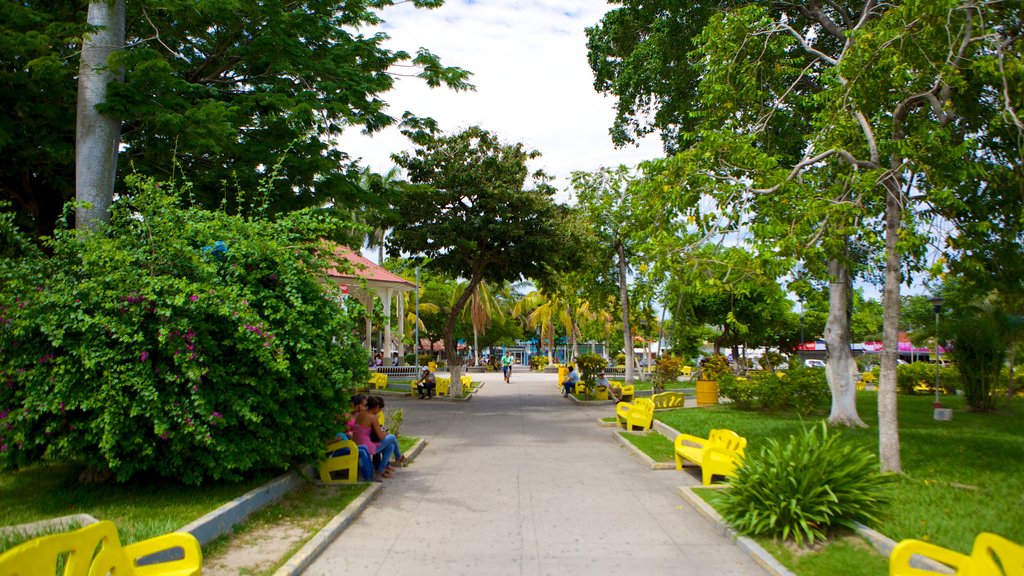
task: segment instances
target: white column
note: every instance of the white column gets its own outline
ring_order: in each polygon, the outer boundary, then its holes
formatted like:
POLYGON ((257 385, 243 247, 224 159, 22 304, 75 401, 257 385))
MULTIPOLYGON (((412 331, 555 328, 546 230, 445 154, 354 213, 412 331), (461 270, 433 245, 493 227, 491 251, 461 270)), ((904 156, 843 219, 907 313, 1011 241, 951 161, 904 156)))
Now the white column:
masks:
POLYGON ((399 331, 399 342, 398 346, 399 360, 400 365, 404 362, 405 351, 404 338, 404 325, 405 321, 404 300, 404 293, 400 291, 397 294, 397 311, 399 331))
POLYGON ((366 314, 365 323, 366 327, 365 342, 366 349, 372 360, 373 356, 372 333, 373 292, 371 290, 367 290, 365 299, 364 300, 364 305, 366 308, 366 314))
POLYGON ((384 344, 382 353, 383 357, 384 365, 391 365, 391 360, 392 345, 391 338, 391 302, 393 293, 391 288, 385 288, 383 301, 384 315, 384 344))

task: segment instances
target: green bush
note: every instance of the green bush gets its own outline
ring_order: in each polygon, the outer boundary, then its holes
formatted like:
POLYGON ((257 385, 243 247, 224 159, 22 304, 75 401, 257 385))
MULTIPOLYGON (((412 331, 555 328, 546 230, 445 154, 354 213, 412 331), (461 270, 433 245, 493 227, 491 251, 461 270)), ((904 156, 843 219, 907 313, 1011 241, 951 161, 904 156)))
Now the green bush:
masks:
POLYGON ((657 359, 653 376, 654 384, 653 390, 657 393, 665 390, 667 384, 674 384, 677 380, 682 371, 684 363, 682 359, 676 357, 664 356, 657 359))
POLYGON ((728 374, 719 379, 719 391, 721 395, 730 399, 736 408, 748 410, 753 409, 760 409, 770 412, 794 412, 801 415, 811 415, 821 413, 828 408, 831 395, 823 370, 802 368, 798 366, 780 375, 773 372, 749 374, 745 380, 728 374))
POLYGON ((714 354, 704 360, 700 368, 700 379, 707 380, 718 380, 724 376, 731 373, 731 368, 726 357, 720 354, 714 354))
POLYGON ((607 362, 604 358, 599 355, 593 354, 583 354, 576 359, 576 366, 580 373, 581 380, 588 389, 588 394, 594 383, 597 375, 605 369, 607 362))
POLYGON ((974 314, 960 319, 955 325, 953 331, 953 353, 962 381, 968 405, 975 411, 988 411, 994 408, 994 396, 992 389, 998 379, 1003 366, 1007 350, 1006 325, 1001 317, 993 313, 979 311, 974 314))
MULTIPOLYGON (((297 212, 273 222, 181 207, 177 197, 152 185, 139 185, 133 195, 115 202, 110 225, 96 234, 80 235, 72 231, 59 232, 47 244, 52 257, 24 242, 16 257, 0 259, 0 382, 0 467, 21 467, 49 457, 78 461, 96 469, 112 471, 120 481, 147 472, 196 484, 207 478, 235 478, 252 469, 281 469, 317 458, 353 383, 367 379, 367 358, 354 334, 355 324, 323 284, 318 238, 334 227, 316 212, 297 212)), ((16 237, 10 217, 0 216, 0 237, 16 237)))
POLYGON ((626 358, 625 353, 619 353, 615 355, 614 359, 616 366, 625 366, 626 358))
POLYGON ((724 519, 744 535, 774 537, 793 540, 798 543, 824 541, 832 529, 840 526, 852 528, 855 523, 873 524, 887 503, 882 488, 891 478, 880 473, 877 458, 870 452, 832 433, 822 424, 784 442, 771 439, 760 450, 748 454, 728 490, 723 493, 721 511, 724 519))
POLYGON ((915 385, 923 384, 931 389, 934 384, 935 378, 935 369, 933 365, 922 362, 914 362, 909 364, 902 364, 897 366, 897 386, 900 392, 907 394, 913 394, 915 385))
POLYGON ((541 355, 536 355, 531 357, 529 362, 532 370, 541 370, 545 369, 548 364, 548 360, 547 356, 541 355))
POLYGON ((415 366, 416 364, 417 357, 415 353, 407 353, 404 357, 404 361, 406 365, 415 366))

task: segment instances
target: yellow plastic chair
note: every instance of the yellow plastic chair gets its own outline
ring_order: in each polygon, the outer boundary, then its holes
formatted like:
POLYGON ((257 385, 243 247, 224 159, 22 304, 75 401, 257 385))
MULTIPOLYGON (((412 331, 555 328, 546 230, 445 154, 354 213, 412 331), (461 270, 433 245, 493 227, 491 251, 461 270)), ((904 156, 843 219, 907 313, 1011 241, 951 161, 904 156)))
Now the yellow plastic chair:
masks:
POLYGON ((971 554, 967 555, 929 543, 912 539, 901 541, 894 549, 890 556, 890 576, 931 576, 944 573, 910 566, 911 557, 916 556, 925 557, 952 568, 956 576, 1024 576, 1024 547, 996 534, 983 532, 976 537, 971 554))
POLYGON ((178 532, 164 535, 122 547, 118 537, 116 526, 111 521, 102 521, 71 532, 40 537, 21 544, 0 555, 0 576, 104 576, 110 574, 125 576, 197 576, 201 575, 202 553, 198 541, 190 533, 178 532), (181 559, 136 565, 140 559, 160 552, 180 550, 181 559), (63 570, 57 571, 62 562, 63 570))
POLYGON ((325 450, 328 457, 319 465, 318 469, 320 480, 325 484, 345 484, 357 482, 358 476, 358 448, 353 440, 338 440, 329 444, 325 450), (331 455, 346 449, 347 453, 331 455))
POLYGON ((683 366, 681 370, 681 375, 685 377, 690 377, 692 374, 692 367, 688 366, 683 366))

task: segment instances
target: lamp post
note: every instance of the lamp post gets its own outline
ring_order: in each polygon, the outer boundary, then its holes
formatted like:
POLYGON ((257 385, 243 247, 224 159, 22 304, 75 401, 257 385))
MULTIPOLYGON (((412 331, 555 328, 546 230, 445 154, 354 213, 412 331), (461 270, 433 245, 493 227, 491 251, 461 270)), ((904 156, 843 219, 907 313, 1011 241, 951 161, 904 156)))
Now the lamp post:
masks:
POLYGON ((801 349, 804 343, 804 311, 803 307, 804 299, 802 295, 797 297, 800 304, 800 342, 798 346, 798 354, 802 360, 801 349))
POLYGON ((944 299, 938 295, 929 300, 935 314, 935 329, 934 336, 935 340, 934 344, 935 352, 935 407, 939 407, 939 352, 938 333, 939 319, 944 299))
POLYGON ((419 325, 420 321, 419 314, 419 295, 420 289, 419 266, 416 269, 416 287, 415 314, 414 337, 415 338, 414 351, 416 371, 416 377, 420 377, 419 352, 420 343, 419 334, 419 325))

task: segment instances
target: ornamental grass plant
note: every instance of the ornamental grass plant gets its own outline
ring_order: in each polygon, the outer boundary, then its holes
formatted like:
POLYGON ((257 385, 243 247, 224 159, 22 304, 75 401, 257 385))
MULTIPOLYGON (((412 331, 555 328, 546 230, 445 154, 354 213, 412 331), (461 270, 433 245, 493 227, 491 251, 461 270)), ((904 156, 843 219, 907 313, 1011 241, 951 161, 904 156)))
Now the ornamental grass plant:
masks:
POLYGON ((720 500, 720 511, 727 522, 746 535, 776 537, 802 544, 824 541, 836 527, 854 528, 855 523, 874 525, 888 501, 882 488, 892 477, 879 473, 877 457, 862 447, 832 432, 822 423, 782 441, 769 439, 758 449, 748 451, 743 465, 720 500))

